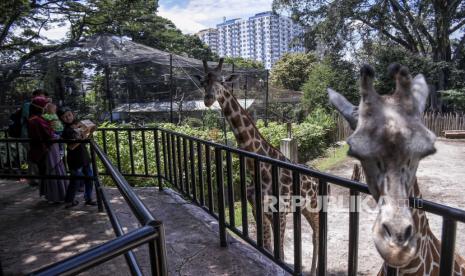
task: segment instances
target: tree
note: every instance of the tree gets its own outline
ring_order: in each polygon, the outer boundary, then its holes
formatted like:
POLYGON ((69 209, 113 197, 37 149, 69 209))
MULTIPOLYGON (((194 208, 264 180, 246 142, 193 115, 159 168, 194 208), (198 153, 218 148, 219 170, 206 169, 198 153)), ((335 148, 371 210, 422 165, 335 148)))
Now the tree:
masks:
MULTIPOLYGON (((463 49, 465 45, 465 33, 463 29, 465 22, 465 2, 460 0, 421 0, 417 1, 379 0, 370 1, 366 0, 339 0, 328 2, 324 2, 317 0, 304 1, 300 0, 273 0, 274 9, 290 9, 294 19, 310 27, 306 36, 308 48, 316 47, 319 43, 334 48, 338 51, 348 45, 357 44, 359 40, 365 42, 377 37, 385 41, 389 41, 404 48, 409 52, 426 57, 430 57, 435 62, 449 64, 462 58, 463 49), (453 37, 458 37, 457 41, 453 37)), ((449 77, 450 71, 447 65, 441 67, 436 85, 437 90, 443 90, 449 87, 449 77)), ((433 98, 432 104, 437 108, 437 102, 433 98)))
POLYGON ((304 93, 304 96, 302 102, 303 107, 309 112, 319 108, 324 108, 329 111, 329 103, 327 99, 327 94, 326 89, 330 87, 344 94, 346 98, 353 102, 357 102, 358 98, 358 91, 355 73, 354 74, 353 65, 345 61, 336 59, 336 60, 327 57, 321 62, 315 63, 312 68, 306 81, 301 88, 304 93))
POLYGON ((310 53, 305 54, 301 53, 289 53, 282 56, 281 59, 276 62, 271 71, 271 83, 276 86, 282 88, 294 90, 299 90, 301 86, 307 79, 313 65, 317 60, 316 56, 314 54, 310 53))
POLYGON ((241 57, 226 57, 225 59, 225 63, 230 64, 234 64, 235 68, 246 69, 264 69, 264 68, 263 64, 259 61, 254 60, 250 59, 246 59, 241 57))
POLYGON ((5 103, 9 94, 3 91, 9 91, 14 80, 19 77, 24 65, 42 54, 62 49, 72 44, 84 36, 100 33, 105 33, 128 36, 137 42, 163 50, 194 57, 212 59, 216 57, 207 46, 202 43, 198 37, 184 34, 176 28, 172 22, 156 15, 158 1, 132 0, 89 0, 85 1, 55 0, 32 1, 22 0, 12 0, 10 1, 0 1, 0 56, 2 64, 8 63, 8 67, 0 64, 0 92, 0 105, 5 103), (50 40, 43 35, 44 30, 69 24, 69 31, 63 39, 56 41, 50 40))

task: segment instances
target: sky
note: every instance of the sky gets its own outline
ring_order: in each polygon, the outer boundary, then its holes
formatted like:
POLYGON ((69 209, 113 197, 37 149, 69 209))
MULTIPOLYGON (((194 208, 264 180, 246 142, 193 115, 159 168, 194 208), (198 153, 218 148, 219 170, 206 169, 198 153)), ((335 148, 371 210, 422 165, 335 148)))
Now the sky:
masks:
POLYGON ((271 10, 272 0, 159 0, 158 15, 166 18, 170 20, 184 33, 192 34, 202 29, 212 27, 216 27, 216 24, 223 22, 223 16, 227 19, 240 18, 244 19, 257 13, 271 10))
MULTIPOLYGON (((240 18, 247 18, 257 13, 271 10, 272 0, 159 0, 159 6, 157 14, 170 20, 185 34, 193 34, 202 29, 212 27, 216 27, 216 24, 223 22, 223 16, 227 19, 240 18)), ((57 40, 64 40, 66 32, 69 30, 69 24, 62 26, 55 26, 41 33, 50 39, 57 40)))

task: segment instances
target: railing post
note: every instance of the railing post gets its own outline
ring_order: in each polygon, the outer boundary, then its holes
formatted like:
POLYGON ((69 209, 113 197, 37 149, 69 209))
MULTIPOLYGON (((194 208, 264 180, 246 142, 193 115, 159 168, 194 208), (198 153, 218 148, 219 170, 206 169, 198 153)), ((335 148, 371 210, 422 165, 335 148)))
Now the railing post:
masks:
POLYGON ((218 198, 219 228, 220 242, 221 247, 227 247, 226 235, 225 214, 224 186, 223 175, 223 162, 222 153, 220 148, 215 148, 215 156, 216 178, 217 186, 218 198))
POLYGON ((327 207, 328 183, 320 179, 319 182, 319 187, 318 194, 320 199, 322 203, 321 205, 321 209, 319 212, 319 240, 318 259, 318 263, 317 274, 320 276, 326 276, 327 264, 327 207))
POLYGON ((151 271, 151 275, 155 276, 162 275, 160 276, 168 275, 167 264, 167 260, 165 244, 165 233, 163 224, 159 221, 155 221, 149 224, 149 225, 157 229, 158 234, 158 238, 148 242, 149 248, 150 263, 151 271))
POLYGON ((103 208, 102 195, 101 187, 99 181, 99 175, 98 168, 96 163, 95 152, 93 144, 91 142, 90 146, 91 152, 91 158, 94 181, 94 187, 95 187, 97 203, 99 212, 104 212, 103 208))
POLYGON ((293 216, 294 230, 293 228, 294 236, 294 275, 302 275, 302 235, 301 230, 302 232, 301 221, 301 203, 302 199, 301 194, 301 189, 300 174, 294 170, 292 173, 292 184, 293 196, 297 196, 299 200, 299 204, 294 200, 292 201, 296 205, 291 207, 295 208, 294 209, 293 216))
POLYGON ((456 232, 457 222, 449 218, 445 217, 443 219, 443 223, 441 241, 440 269, 440 275, 446 275, 448 276, 453 274, 454 268, 454 256, 455 248, 456 232))
POLYGON ((158 182, 159 186, 159 190, 162 191, 163 189, 163 185, 161 173, 160 159, 160 155, 159 151, 160 151, 159 147, 159 143, 158 130, 154 130, 154 136, 155 150, 156 166, 158 182))
POLYGON ((264 244, 264 240, 263 221, 263 216, 262 193, 261 173, 260 168, 260 162, 258 159, 254 159, 254 173, 255 195, 255 207, 257 235, 257 245, 259 249, 262 249, 264 244))
POLYGON ((350 198, 349 229, 349 241, 348 272, 348 276, 356 276, 358 268, 358 251, 359 229, 359 196, 360 196, 359 192, 354 190, 350 190, 350 198))

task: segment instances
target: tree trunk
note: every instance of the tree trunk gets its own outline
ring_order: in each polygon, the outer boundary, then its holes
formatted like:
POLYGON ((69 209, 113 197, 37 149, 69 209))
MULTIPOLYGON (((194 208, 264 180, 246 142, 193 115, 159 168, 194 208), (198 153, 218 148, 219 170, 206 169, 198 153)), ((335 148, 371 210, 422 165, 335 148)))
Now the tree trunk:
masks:
POLYGON ((431 109, 435 111, 441 111, 442 107, 440 97, 438 97, 438 92, 448 89, 449 85, 448 81, 449 81, 450 72, 447 63, 451 62, 451 43, 449 37, 449 31, 451 23, 451 19, 448 11, 449 1, 439 1, 437 0, 432 2, 435 10, 436 10, 436 31, 435 35, 436 39, 436 44, 433 51, 433 61, 439 63, 441 67, 439 72, 438 81, 435 86, 436 90, 431 95, 431 109))

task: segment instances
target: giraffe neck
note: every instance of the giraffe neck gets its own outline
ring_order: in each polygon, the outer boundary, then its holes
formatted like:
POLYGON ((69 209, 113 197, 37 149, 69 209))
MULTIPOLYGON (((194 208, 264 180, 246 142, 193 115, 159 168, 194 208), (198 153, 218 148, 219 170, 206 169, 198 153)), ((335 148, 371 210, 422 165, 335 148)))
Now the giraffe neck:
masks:
MULTIPOLYGON (((441 248, 440 242, 433 233, 430 228, 426 214, 422 209, 413 209, 413 219, 417 230, 420 234, 417 241, 418 247, 417 255, 412 260, 409 264, 404 267, 398 269, 398 275, 439 275, 440 252, 441 248)), ((460 275, 465 275, 465 265, 464 261, 460 256, 456 255, 454 269, 460 275), (462 268, 462 274, 460 272, 462 268)), ((422 197, 416 177, 415 182, 410 193, 411 196, 418 198, 422 197)))
POLYGON ((247 111, 242 108, 236 98, 221 84, 216 84, 216 96, 225 117, 230 126, 237 141, 239 147, 242 149, 264 155, 270 156, 275 158, 282 154, 263 138, 247 111))

